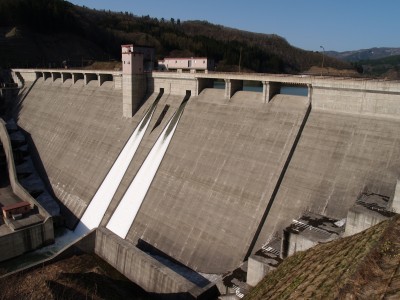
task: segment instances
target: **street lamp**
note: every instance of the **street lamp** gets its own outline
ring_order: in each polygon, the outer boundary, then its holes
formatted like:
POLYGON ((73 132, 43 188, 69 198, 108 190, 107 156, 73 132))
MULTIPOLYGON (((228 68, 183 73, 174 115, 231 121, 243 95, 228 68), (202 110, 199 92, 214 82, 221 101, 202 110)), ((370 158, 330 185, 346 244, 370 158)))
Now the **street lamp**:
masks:
POLYGON ((322 77, 322 73, 324 66, 324 56, 325 50, 323 46, 321 46, 319 47, 323 50, 322 55, 322 66, 321 75, 322 77))

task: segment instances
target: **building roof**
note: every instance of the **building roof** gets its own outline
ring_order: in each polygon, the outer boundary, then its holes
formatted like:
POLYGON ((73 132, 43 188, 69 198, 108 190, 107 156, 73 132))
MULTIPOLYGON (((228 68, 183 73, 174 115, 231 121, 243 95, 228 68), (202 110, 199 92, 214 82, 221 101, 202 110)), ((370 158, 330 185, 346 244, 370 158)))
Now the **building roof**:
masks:
POLYGON ((171 57, 167 57, 162 60, 165 60, 167 59, 172 60, 180 60, 195 59, 209 59, 206 57, 193 57, 181 58, 183 57, 179 58, 171 57))
POLYGON ((30 203, 26 201, 21 201, 23 202, 20 202, 12 204, 5 206, 2 207, 3 212, 4 211, 7 211, 18 208, 32 205, 30 203))

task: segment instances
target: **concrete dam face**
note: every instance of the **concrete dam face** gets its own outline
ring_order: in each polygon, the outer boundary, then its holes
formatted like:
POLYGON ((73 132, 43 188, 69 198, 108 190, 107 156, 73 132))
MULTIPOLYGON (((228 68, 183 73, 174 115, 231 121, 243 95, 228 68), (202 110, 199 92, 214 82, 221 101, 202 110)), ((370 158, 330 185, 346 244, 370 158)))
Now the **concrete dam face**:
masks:
MULTIPOLYGON (((13 110, 14 117, 18 124, 31 138, 51 188, 63 207, 63 215, 70 227, 76 226, 84 215, 114 164, 138 126, 144 129, 133 154, 122 159, 126 167, 115 167, 115 190, 108 196, 101 196, 98 201, 103 203, 104 211, 98 210, 99 239, 95 242, 99 255, 126 274, 135 272, 132 264, 141 264, 136 258, 139 244, 154 248, 187 267, 204 274, 222 274, 234 270, 253 252, 305 211, 310 211, 338 219, 343 219, 361 192, 368 191, 392 197, 400 172, 400 84, 396 82, 383 82, 307 77, 287 77, 260 75, 240 75, 245 77, 225 78, 225 89, 213 89, 210 81, 228 76, 224 74, 198 74, 154 73, 147 76, 146 83, 148 92, 144 102, 131 118, 124 117, 123 88, 119 87, 117 77, 100 85, 95 81, 62 77, 34 78, 15 70, 25 80, 13 110), (308 97, 279 94, 279 85, 284 83, 308 86, 308 97), (242 80, 256 80, 264 83, 264 93, 240 91, 242 80), (156 144, 168 140, 163 151, 156 144), (145 173, 153 167, 153 174, 145 173), (138 179, 142 172, 145 179, 138 179), (142 193, 141 200, 135 200, 142 193)), ((138 277, 131 273, 131 278, 140 284, 138 277)), ((164 286, 174 284, 165 280, 164 286)))

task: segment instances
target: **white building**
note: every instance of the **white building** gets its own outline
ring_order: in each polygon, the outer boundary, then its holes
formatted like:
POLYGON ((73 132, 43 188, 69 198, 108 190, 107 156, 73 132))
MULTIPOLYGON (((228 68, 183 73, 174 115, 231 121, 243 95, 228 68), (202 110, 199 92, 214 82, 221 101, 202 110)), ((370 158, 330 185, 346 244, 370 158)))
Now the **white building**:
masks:
POLYGON ((205 57, 194 57, 190 58, 166 58, 163 60, 158 61, 158 70, 186 70, 197 71, 197 70, 201 71, 212 70, 214 67, 214 61, 205 57))

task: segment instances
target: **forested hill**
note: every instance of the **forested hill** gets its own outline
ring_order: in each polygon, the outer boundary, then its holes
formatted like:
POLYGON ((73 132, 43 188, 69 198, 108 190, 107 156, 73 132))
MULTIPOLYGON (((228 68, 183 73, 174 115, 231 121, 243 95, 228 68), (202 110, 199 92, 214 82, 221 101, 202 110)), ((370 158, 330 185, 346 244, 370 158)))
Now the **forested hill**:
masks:
MULTIPOLYGON (((129 12, 100 11, 74 5, 66 1, 58 0, 0 0, 0 67, 59 67, 64 60, 73 66, 82 66, 92 61, 120 60, 120 45, 128 43, 156 47, 157 59, 169 56, 205 56, 215 59, 219 71, 237 71, 240 63, 242 71, 281 73, 297 73, 305 71, 314 66, 321 66, 322 54, 293 47, 284 39, 276 35, 258 34, 211 24, 204 21, 190 21, 182 22, 172 19, 168 20, 153 18, 149 16, 137 16, 129 12)), ((341 69, 351 68, 350 64, 325 56, 324 66, 341 69)))

